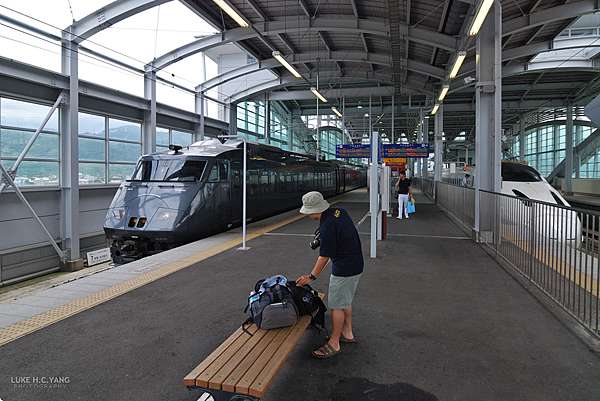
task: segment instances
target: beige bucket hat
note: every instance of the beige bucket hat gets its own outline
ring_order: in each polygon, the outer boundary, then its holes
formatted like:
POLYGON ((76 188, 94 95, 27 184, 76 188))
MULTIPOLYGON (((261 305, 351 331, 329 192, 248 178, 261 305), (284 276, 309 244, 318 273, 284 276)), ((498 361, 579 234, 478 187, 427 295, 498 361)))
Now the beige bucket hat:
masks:
POLYGON ((329 208, 330 204, 325 200, 320 192, 316 191, 312 191, 305 194, 302 198, 303 205, 301 209, 300 208, 300 213, 305 214, 310 214, 321 213, 329 208))

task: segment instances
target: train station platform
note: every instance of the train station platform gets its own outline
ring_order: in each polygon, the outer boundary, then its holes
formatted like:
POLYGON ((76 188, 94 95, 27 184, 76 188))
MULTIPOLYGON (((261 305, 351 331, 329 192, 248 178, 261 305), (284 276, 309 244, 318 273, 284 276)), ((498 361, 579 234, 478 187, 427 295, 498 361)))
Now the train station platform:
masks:
MULTIPOLYGON (((377 260, 368 258, 369 238, 368 198, 365 191, 356 191, 340 197, 336 206, 347 208, 362 234, 365 269, 354 304, 354 326, 359 343, 344 346, 340 354, 329 360, 314 360, 309 353, 325 340, 321 334, 309 331, 295 348, 263 401, 462 400, 597 401, 600 393, 600 359, 582 341, 424 196, 417 193, 417 212, 408 220, 389 219, 387 240, 379 243, 377 260)), ((240 239, 237 231, 221 234, 186 246, 50 288, 40 288, 0 301, 0 371, 0 398, 12 401, 44 400, 49 401, 94 400, 195 401, 200 395, 185 388, 181 379, 245 320, 242 310, 249 290, 259 278, 280 273, 294 278, 311 270, 317 254, 307 246, 317 223, 291 212, 251 225, 249 251, 236 250, 240 239), (23 382, 32 377, 69 378, 56 386, 39 386, 23 382), (44 299, 54 299, 52 306, 45 304, 44 299)), ((313 286, 326 291, 328 279, 325 273, 313 286)))

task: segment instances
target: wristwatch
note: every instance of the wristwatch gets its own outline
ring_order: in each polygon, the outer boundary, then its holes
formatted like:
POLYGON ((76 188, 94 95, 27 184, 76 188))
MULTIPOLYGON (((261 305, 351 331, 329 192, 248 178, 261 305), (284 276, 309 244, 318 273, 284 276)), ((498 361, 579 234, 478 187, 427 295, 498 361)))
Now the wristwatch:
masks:
POLYGON ((310 272, 309 277, 312 281, 313 279, 313 281, 317 279, 317 277, 311 273, 310 272))

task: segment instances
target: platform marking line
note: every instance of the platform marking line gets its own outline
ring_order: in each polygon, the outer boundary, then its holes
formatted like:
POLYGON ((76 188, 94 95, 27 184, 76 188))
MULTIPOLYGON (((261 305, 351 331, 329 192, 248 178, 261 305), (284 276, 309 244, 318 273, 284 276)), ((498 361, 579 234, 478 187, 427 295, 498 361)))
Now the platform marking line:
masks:
POLYGON ((294 233, 286 233, 272 232, 269 232, 264 234, 264 235, 269 236, 294 236, 309 237, 313 237, 316 235, 312 234, 308 234, 294 233))
MULTIPOLYGON (((557 257, 544 251, 543 249, 536 247, 533 257, 542 264, 542 268, 547 268, 553 270, 558 274, 568 281, 572 282, 577 286, 595 296, 599 293, 599 288, 600 284, 598 280, 594 278, 586 272, 579 270, 568 260, 563 257, 557 257), (589 283, 591 284, 591 289, 586 285, 589 283)), ((535 244, 530 244, 531 241, 517 238, 512 235, 506 233, 502 233, 502 238, 528 254, 535 244)), ((514 265, 514 263, 507 256, 503 255, 504 258, 514 265)), ((593 266, 593 255, 587 255, 583 257, 591 257, 593 266)), ((522 270, 517 267, 516 270, 522 270)))
POLYGON ((368 216, 369 218, 370 212, 367 212, 358 222, 356 225, 356 227, 359 227, 367 218, 368 216))
MULTIPOLYGON (((240 237, 214 246, 184 258, 174 261, 163 267, 150 272, 143 273, 133 278, 67 303, 0 329, 0 347, 20 338, 98 305, 183 269, 242 244, 242 238, 240 237)), ((297 215, 247 233, 247 240, 251 240, 262 236, 271 231, 275 230, 304 218, 304 215, 297 215)))
MULTIPOLYGON (((439 235, 417 234, 393 234, 387 233, 389 234, 385 234, 389 237, 400 237, 423 238, 442 239, 465 240, 471 240, 471 238, 470 237, 460 236, 449 236, 439 235)), ((364 235, 370 235, 370 233, 363 232, 359 232, 359 234, 364 235)))

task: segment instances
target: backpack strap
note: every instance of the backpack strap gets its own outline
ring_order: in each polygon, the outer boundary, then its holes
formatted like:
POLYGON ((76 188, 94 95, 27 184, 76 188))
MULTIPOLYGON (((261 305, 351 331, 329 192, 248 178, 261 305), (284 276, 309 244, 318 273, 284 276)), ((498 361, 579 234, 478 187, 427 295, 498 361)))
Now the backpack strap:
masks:
POLYGON ((241 326, 241 327, 243 331, 244 332, 250 336, 254 336, 253 335, 252 333, 248 331, 247 327, 254 323, 252 317, 250 317, 244 321, 241 326))

